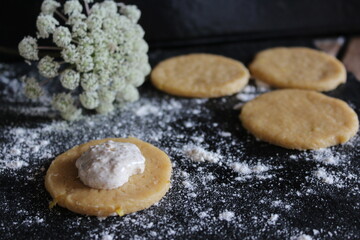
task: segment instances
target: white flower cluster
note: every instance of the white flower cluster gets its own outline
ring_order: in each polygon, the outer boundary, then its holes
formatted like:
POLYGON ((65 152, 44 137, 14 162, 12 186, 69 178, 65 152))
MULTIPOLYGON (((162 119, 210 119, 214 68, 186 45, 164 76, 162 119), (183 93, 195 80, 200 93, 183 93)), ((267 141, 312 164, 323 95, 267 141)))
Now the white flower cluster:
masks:
POLYGON ((27 78, 26 77, 22 79, 25 84, 24 90, 25 96, 26 96, 31 99, 36 99, 43 95, 43 90, 40 85, 35 78, 31 77, 27 78))
POLYGON ((18 46, 19 50, 19 54, 23 57, 28 60, 37 60, 39 59, 38 54, 38 49, 37 40, 34 38, 29 36, 27 37, 26 37, 20 42, 18 46))
MULTIPOLYGON (((144 39, 144 31, 137 22, 142 14, 137 7, 132 5, 118 4, 113 0, 108 0, 88 6, 94 0, 67 0, 63 6, 63 11, 60 11, 61 4, 55 0, 44 0, 41 7, 41 12, 36 21, 38 39, 51 37, 55 45, 52 49, 58 49, 60 60, 49 56, 44 56, 38 63, 39 73, 46 78, 53 78, 59 76, 59 80, 66 91, 72 90, 72 93, 61 93, 53 96, 53 107, 58 110, 65 119, 70 120, 75 119, 81 115, 81 110, 75 106, 75 93, 80 93, 78 97, 82 106, 87 109, 94 109, 99 113, 103 114, 113 111, 115 102, 120 106, 128 102, 136 101, 139 97, 138 87, 143 84, 145 77, 151 70, 147 57, 148 46, 144 39), (57 20, 54 16, 58 16, 62 19, 57 20), (64 23, 62 27, 59 22, 64 23)), ((25 37, 19 44, 19 54, 28 60, 39 60, 38 46, 37 39, 30 37, 25 37)), ((25 90, 29 92, 36 90, 25 90)))

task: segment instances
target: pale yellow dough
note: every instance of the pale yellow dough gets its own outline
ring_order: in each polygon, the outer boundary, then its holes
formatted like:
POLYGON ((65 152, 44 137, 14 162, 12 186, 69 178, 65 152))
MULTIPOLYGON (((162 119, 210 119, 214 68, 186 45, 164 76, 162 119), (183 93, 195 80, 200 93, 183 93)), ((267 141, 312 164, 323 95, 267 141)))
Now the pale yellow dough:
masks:
POLYGON ((344 65, 334 57, 320 51, 302 47, 292 47, 290 48, 281 47, 277 48, 273 48, 262 51, 257 54, 254 60, 249 67, 251 73, 254 78, 262 81, 272 86, 280 88, 294 88, 321 91, 328 91, 334 89, 340 84, 346 82, 346 71, 344 65))
POLYGON ((240 62, 233 59, 222 56, 210 54, 189 54, 170 58, 158 64, 151 73, 151 81, 156 88, 170 94, 185 97, 189 97, 210 98, 231 95, 238 92, 248 83, 249 77, 249 73, 245 66, 240 62))
POLYGON ((149 207, 160 200, 169 189, 172 169, 171 163, 169 158, 164 152, 150 144, 134 138, 128 138, 124 139, 118 138, 107 138, 109 139, 96 140, 77 146, 58 156, 51 164, 47 172, 45 179, 45 184, 46 188, 57 204, 74 212, 87 215, 99 216, 103 217, 116 214, 122 215, 138 211, 149 207), (145 169, 142 174, 134 175, 130 177, 128 182, 116 189, 107 190, 93 189, 83 184, 78 177, 78 171, 75 165, 76 159, 91 146, 103 143, 109 140, 133 143, 138 147, 145 158, 145 169))
POLYGON ((359 125, 357 114, 344 101, 330 97, 314 91, 304 90, 295 90, 288 89, 284 90, 278 90, 264 94, 249 102, 244 105, 240 115, 240 119, 244 127, 255 136, 260 139, 285 148, 302 150, 309 149, 317 149, 331 146, 347 142, 358 131, 359 125))

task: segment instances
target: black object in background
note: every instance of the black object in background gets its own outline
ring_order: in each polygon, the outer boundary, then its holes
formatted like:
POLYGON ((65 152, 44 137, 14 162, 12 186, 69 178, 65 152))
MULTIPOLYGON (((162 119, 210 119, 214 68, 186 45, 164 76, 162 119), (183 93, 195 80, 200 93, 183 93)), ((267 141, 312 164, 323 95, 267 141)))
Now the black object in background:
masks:
MULTIPOLYGON (((135 4, 142 10, 142 17, 140 21, 146 32, 146 38, 151 46, 178 45, 201 43, 211 41, 221 41, 231 38, 246 39, 309 35, 348 34, 360 33, 360 0, 297 0, 221 0, 124 0, 125 4, 135 4)), ((18 42, 26 35, 35 35, 35 24, 36 18, 39 13, 42 0, 32 1, 12 0, 4 2, 0 8, 0 30, 1 34, 0 43, 1 47, 16 49, 18 42)))

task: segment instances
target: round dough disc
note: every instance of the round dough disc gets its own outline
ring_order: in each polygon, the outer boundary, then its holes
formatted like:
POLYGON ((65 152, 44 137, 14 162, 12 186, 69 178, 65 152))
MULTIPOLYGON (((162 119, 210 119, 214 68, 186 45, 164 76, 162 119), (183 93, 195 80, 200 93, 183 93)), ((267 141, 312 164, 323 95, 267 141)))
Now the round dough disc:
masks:
POLYGON ((51 164, 47 172, 45 179, 45 184, 46 188, 53 198, 59 205, 77 213, 88 215, 103 216, 115 215, 116 213, 126 214, 138 211, 149 207, 160 200, 169 189, 172 169, 171 163, 169 158, 164 152, 150 144, 134 138, 128 138, 124 139, 118 138, 107 138, 109 139, 96 140, 77 146, 58 156, 51 164), (120 142, 127 142, 135 144, 141 151, 146 160, 144 172, 130 177, 128 182, 116 189, 106 190, 93 189, 83 184, 78 177, 78 171, 75 165, 77 158, 91 146, 103 143, 109 140, 120 142))
POLYGON ((238 92, 248 83, 249 77, 249 73, 245 66, 240 62, 233 59, 217 55, 209 54, 189 54, 170 58, 159 63, 154 69, 151 74, 151 80, 154 86, 160 90, 175 95, 185 97, 191 97, 210 98, 231 95, 238 92))
POLYGON ((287 48, 282 47, 278 48, 274 48, 262 51, 256 55, 254 60, 249 67, 251 73, 254 78, 269 84, 269 85, 280 88, 294 88, 321 91, 328 91, 334 89, 340 84, 346 82, 346 71, 344 65, 334 57, 320 51, 302 47, 297 47, 287 48))
POLYGON ((262 95, 244 105, 240 115, 240 119, 244 127, 259 139, 263 140, 276 145, 291 149, 317 149, 327 147, 346 142, 358 131, 359 124, 357 114, 344 101, 330 97, 314 91, 285 89, 271 92, 262 95))

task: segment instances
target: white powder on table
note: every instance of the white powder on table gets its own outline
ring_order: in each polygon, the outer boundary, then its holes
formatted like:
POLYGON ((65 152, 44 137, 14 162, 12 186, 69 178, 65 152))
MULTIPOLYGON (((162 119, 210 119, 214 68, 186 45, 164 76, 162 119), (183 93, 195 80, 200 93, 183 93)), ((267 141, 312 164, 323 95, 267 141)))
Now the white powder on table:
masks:
POLYGON ((303 234, 297 237, 296 236, 296 240, 312 240, 313 238, 309 235, 303 234))
POLYGON ((320 168, 314 172, 314 176, 316 177, 323 182, 329 184, 333 184, 336 180, 336 178, 332 175, 327 172, 326 171, 324 168, 320 168))
POLYGON ((240 110, 244 103, 248 102, 248 101, 252 100, 258 96, 270 90, 270 86, 264 83, 257 80, 255 81, 254 82, 252 86, 250 82, 250 84, 244 87, 244 89, 236 95, 236 99, 237 99, 242 102, 240 102, 233 106, 233 109, 236 110, 240 110))
POLYGON ((268 221, 268 224, 273 225, 276 223, 279 218, 279 215, 277 214, 271 214, 271 215, 268 221))
POLYGON ((205 162, 205 161, 213 163, 217 163, 222 157, 220 154, 213 152, 208 151, 203 148, 199 146, 191 145, 185 145, 183 149, 184 154, 189 157, 192 161, 199 162, 205 162))
POLYGON ((152 114, 153 115, 157 114, 161 114, 161 112, 159 108, 153 105, 147 104, 146 104, 135 110, 135 114, 140 117, 144 117, 152 114))
POLYGON ((228 221, 228 222, 233 220, 235 216, 235 213, 232 211, 224 210, 226 211, 221 212, 219 215, 219 219, 222 220, 228 221))
POLYGON ((114 234, 105 233, 101 236, 101 240, 113 240, 114 238, 114 234))
POLYGON ((269 167, 260 163, 257 163, 259 164, 253 166, 249 166, 247 163, 239 162, 233 162, 235 163, 231 163, 230 166, 234 171, 240 174, 247 175, 254 173, 261 173, 265 172, 269 170, 269 167))

